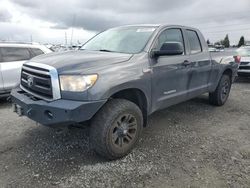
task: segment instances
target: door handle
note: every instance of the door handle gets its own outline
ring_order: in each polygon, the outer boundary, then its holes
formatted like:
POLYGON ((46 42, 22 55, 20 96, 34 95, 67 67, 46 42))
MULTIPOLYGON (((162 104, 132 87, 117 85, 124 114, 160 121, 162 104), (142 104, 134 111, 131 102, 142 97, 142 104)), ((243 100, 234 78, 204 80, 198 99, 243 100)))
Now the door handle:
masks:
POLYGON ((187 66, 191 64, 191 62, 187 60, 185 60, 182 64, 183 66, 187 66))

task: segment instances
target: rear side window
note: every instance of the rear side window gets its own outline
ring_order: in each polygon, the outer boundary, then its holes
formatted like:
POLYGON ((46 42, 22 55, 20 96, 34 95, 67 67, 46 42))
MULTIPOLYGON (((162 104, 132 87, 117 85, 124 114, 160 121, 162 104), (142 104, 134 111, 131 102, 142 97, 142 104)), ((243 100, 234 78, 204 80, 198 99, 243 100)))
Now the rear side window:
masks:
POLYGON ((0 48, 2 56, 2 62, 11 62, 16 61, 29 60, 31 57, 29 50, 26 48, 7 47, 3 47, 1 48, 0 48))
POLYGON ((160 34, 160 35, 158 39, 158 43, 156 49, 159 50, 160 50, 163 44, 167 42, 178 42, 182 44, 184 50, 184 42, 182 33, 181 29, 168 29, 164 31, 160 34))
POLYGON ((189 41, 191 54, 195 54, 201 52, 202 52, 202 48, 201 45, 197 32, 191 30, 187 30, 187 36, 189 41))
POLYGON ((32 57, 33 57, 40 55, 45 53, 41 50, 37 48, 32 48, 30 49, 32 53, 32 57))

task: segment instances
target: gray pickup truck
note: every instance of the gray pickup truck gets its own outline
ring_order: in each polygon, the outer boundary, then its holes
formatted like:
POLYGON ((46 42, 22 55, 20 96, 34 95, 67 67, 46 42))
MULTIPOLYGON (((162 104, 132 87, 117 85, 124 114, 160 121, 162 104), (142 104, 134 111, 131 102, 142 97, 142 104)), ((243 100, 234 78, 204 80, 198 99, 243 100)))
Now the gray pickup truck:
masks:
POLYGON ((181 26, 157 25, 135 25, 131 26, 124 26, 107 30, 97 35, 82 46, 81 50, 43 55, 32 59, 23 65, 22 69, 20 86, 12 91, 13 110, 20 115, 24 115, 37 122, 47 126, 66 125, 90 121, 90 139, 94 149, 97 153, 109 159, 115 159, 125 156, 134 148, 143 129, 147 124, 147 116, 156 111, 193 98, 205 93, 209 93, 209 100, 213 105, 222 106, 228 98, 232 83, 237 75, 238 64, 233 57, 217 57, 212 59, 205 41, 199 30, 192 28, 181 26))

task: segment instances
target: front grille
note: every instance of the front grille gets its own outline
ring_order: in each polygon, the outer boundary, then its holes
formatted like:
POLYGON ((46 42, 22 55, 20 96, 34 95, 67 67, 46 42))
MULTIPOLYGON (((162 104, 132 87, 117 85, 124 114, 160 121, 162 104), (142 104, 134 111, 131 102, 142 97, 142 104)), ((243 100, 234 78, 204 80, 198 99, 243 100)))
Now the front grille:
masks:
POLYGON ((51 78, 49 70, 38 67, 33 66, 24 64, 22 69, 21 76, 21 86, 26 90, 31 92, 31 93, 41 97, 41 98, 52 99, 53 99, 53 94, 52 87, 51 78))

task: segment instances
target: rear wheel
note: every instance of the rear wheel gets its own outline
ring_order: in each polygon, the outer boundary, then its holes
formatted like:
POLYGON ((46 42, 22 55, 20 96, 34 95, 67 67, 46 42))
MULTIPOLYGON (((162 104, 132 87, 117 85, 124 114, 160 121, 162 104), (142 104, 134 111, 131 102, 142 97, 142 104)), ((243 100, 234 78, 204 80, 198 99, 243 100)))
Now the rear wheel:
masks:
POLYGON ((133 149, 137 142, 142 130, 143 124, 143 117, 141 111, 137 105, 129 101, 122 99, 113 99, 108 102, 95 116, 91 124, 90 139, 95 151, 106 158, 111 159, 115 159, 120 158, 126 155, 133 149))
POLYGON ((209 94, 209 99, 210 103, 217 106, 221 106, 224 105, 228 98, 230 93, 231 87, 231 83, 232 85, 231 79, 229 75, 223 75, 215 91, 215 92, 209 94))

